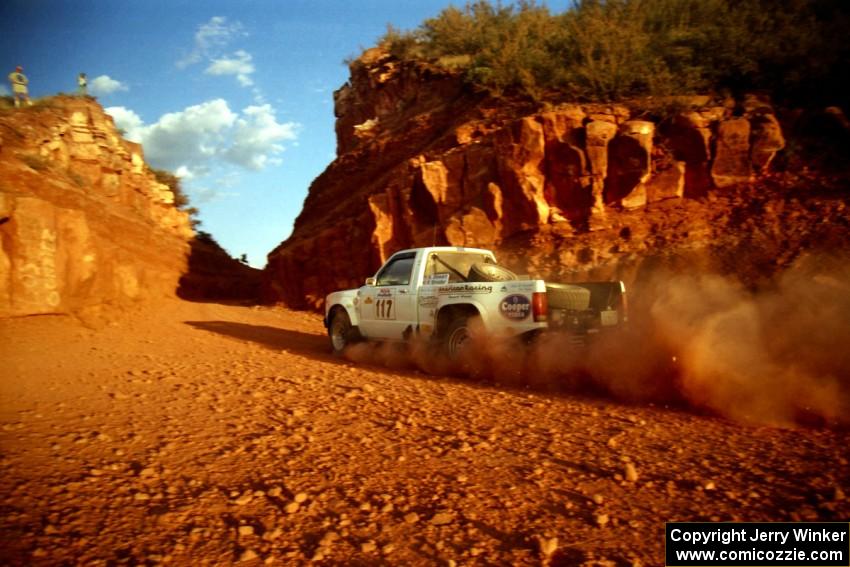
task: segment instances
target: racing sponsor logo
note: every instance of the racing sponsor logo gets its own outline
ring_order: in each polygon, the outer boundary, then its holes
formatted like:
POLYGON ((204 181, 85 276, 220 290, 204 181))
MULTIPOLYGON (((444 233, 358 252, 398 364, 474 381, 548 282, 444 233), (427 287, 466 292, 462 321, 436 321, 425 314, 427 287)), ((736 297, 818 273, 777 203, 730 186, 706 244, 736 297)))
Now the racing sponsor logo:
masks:
POLYGON ((514 294, 506 297, 500 302, 499 309, 500 313, 508 319, 517 321, 526 319, 531 314, 531 300, 525 295, 514 294))
POLYGON ((386 289, 380 289, 377 294, 377 297, 387 297, 392 295, 392 289, 388 289, 384 288, 386 289))
MULTIPOLYGON (((511 282, 510 286, 510 290, 517 292, 525 292, 530 293, 534 292, 535 288, 535 284, 531 283, 527 283, 511 282)), ((509 287, 507 285, 503 285, 500 290, 500 292, 505 293, 509 292, 509 287)))
POLYGON ((460 295, 483 294, 491 294, 494 288, 490 285, 478 284, 452 284, 454 285, 442 286, 436 289, 439 295, 460 295))
POLYGON ((439 274, 434 274, 425 278, 424 285, 443 285, 449 282, 449 273, 437 273, 439 274))
POLYGON ((420 296, 418 302, 420 306, 425 308, 434 307, 438 304, 438 296, 420 296))

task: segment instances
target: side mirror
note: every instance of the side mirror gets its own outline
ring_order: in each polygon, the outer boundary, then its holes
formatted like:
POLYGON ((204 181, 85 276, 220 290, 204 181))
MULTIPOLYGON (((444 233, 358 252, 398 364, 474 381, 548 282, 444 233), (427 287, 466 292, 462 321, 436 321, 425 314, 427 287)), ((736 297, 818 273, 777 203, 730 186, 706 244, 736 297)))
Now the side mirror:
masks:
POLYGON ((370 278, 366 278, 365 283, 366 286, 374 287, 376 284, 376 278, 374 277, 368 277, 370 278))

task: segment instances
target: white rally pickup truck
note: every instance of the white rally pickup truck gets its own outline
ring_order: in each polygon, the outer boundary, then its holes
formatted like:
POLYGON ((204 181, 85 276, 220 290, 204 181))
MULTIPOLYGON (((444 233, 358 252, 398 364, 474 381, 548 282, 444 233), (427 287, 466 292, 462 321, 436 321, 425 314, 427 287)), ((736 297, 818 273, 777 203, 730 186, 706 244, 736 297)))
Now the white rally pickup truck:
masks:
POLYGON ((441 345, 448 358, 455 359, 471 336, 470 321, 478 316, 486 333, 531 337, 547 329, 559 329, 584 337, 621 325, 626 319, 625 289, 622 282, 589 282, 573 284, 557 284, 520 277, 497 263, 494 254, 489 250, 459 247, 430 247, 399 251, 390 257, 373 278, 369 277, 361 288, 330 293, 326 298, 325 321, 333 351, 339 354, 350 344, 359 340, 404 341, 417 337, 432 340, 441 345))

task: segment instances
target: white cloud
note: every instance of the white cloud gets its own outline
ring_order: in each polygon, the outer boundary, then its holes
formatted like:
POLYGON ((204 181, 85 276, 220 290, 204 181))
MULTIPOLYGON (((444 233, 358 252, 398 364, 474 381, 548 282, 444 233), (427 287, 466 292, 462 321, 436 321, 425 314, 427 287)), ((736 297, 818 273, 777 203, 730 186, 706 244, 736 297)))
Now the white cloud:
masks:
POLYGON ((144 124, 140 116, 133 111, 124 107, 110 107, 105 109, 106 113, 113 117, 116 127, 124 131, 124 137, 128 140, 135 142, 141 142, 144 128, 144 124))
POLYGON ((205 61, 207 65, 204 72, 209 75, 218 76, 234 76, 242 87, 251 87, 255 85, 252 76, 255 71, 252 55, 243 49, 230 53, 226 51, 228 45, 238 38, 246 35, 240 22, 229 22, 225 17, 217 16, 212 18, 206 23, 201 25, 195 35, 195 44, 191 53, 176 63, 179 68, 184 68, 205 61))
POLYGON ((182 179, 190 180, 195 177, 194 173, 190 169, 184 165, 180 165, 174 172, 174 175, 179 178, 182 179))
POLYGON ((238 192, 227 191, 219 188, 201 187, 193 187, 188 189, 192 202, 201 205, 228 198, 241 196, 238 192))
POLYGON ((276 156, 284 151, 284 146, 279 142, 296 140, 299 124, 292 122, 278 123, 274 111, 270 104, 260 106, 250 106, 244 109, 242 118, 237 121, 233 135, 233 143, 226 153, 227 159, 233 163, 249 169, 258 170, 262 169, 268 165, 277 165, 281 162, 276 156))
POLYGON ((232 37, 242 32, 242 25, 239 21, 228 24, 226 17, 218 16, 214 16, 205 24, 201 25, 195 35, 196 45, 202 49, 206 49, 218 45, 225 45, 230 41, 232 37))
POLYGON ((238 22, 228 22, 227 18, 220 16, 214 16, 207 23, 200 25, 194 36, 194 47, 190 53, 177 62, 178 68, 184 68, 202 61, 215 55, 226 47, 234 38, 244 35, 242 23, 238 22))
POLYGON ((104 96, 119 91, 125 91, 129 90, 127 86, 120 81, 114 79, 105 74, 92 79, 89 83, 89 91, 96 96, 104 96))
POLYGON ((238 186, 240 182, 240 176, 238 172, 235 171, 231 171, 216 177, 215 183, 221 190, 227 189, 231 189, 238 186))
POLYGON ((224 99, 216 99, 162 116, 155 124, 145 125, 137 113, 123 107, 113 107, 105 110, 115 119, 116 126, 126 131, 128 139, 142 142, 147 160, 154 167, 176 172, 178 176, 189 179, 203 175, 223 161, 244 168, 257 171, 280 163, 279 155, 285 150, 284 142, 295 142, 300 128, 299 124, 293 122, 279 123, 271 105, 249 106, 240 113, 234 113, 224 99))
POLYGON ((203 171, 208 167, 211 159, 216 156, 225 140, 225 134, 237 118, 223 99, 218 99, 189 107, 180 112, 170 113, 161 117, 158 122, 145 128, 142 141, 147 159, 158 167, 173 171, 184 165, 189 171, 203 171))
POLYGON ((252 56, 244 50, 238 50, 231 56, 225 56, 212 60, 205 73, 211 75, 235 75, 241 86, 253 86, 253 81, 249 75, 254 74, 255 68, 252 62, 252 56))

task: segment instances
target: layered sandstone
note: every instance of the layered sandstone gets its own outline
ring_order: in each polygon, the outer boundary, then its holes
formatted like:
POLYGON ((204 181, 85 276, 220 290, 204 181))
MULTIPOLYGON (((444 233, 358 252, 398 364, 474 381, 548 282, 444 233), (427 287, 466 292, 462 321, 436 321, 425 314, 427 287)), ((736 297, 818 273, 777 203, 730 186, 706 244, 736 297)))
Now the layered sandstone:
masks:
MULTIPOLYGON (((335 94, 339 156, 313 184, 290 238, 270 253, 266 277, 267 294, 297 307, 319 307, 328 291, 358 285, 392 253, 403 248, 439 244, 493 248, 516 269, 541 276, 576 277, 634 277, 634 266, 650 256, 692 256, 705 251, 718 262, 715 251, 729 246, 729 235, 740 233, 738 215, 764 214, 749 207, 752 200, 740 191, 769 176, 771 162, 786 143, 772 107, 762 98, 715 100, 704 96, 675 101, 682 109, 663 118, 627 105, 561 104, 541 109, 510 100, 495 100, 464 85, 460 77, 425 64, 401 62, 374 48, 351 65, 351 80, 335 94)), ((837 200, 813 212, 796 201, 782 211, 799 210, 803 223, 817 225, 826 216, 843 217, 837 200)), ((769 239, 782 238, 782 213, 767 220, 769 239)), ((755 201, 771 200, 776 196, 768 190, 755 201)), ((739 237, 732 248, 745 245, 739 237)))
POLYGON ((52 313, 82 313, 107 305, 119 305, 137 300, 174 295, 180 276, 185 272, 192 230, 187 213, 174 208, 174 196, 168 187, 157 182, 145 163, 141 146, 123 139, 101 107, 90 98, 56 97, 24 110, 4 110, 0 116, 0 317, 52 313))

